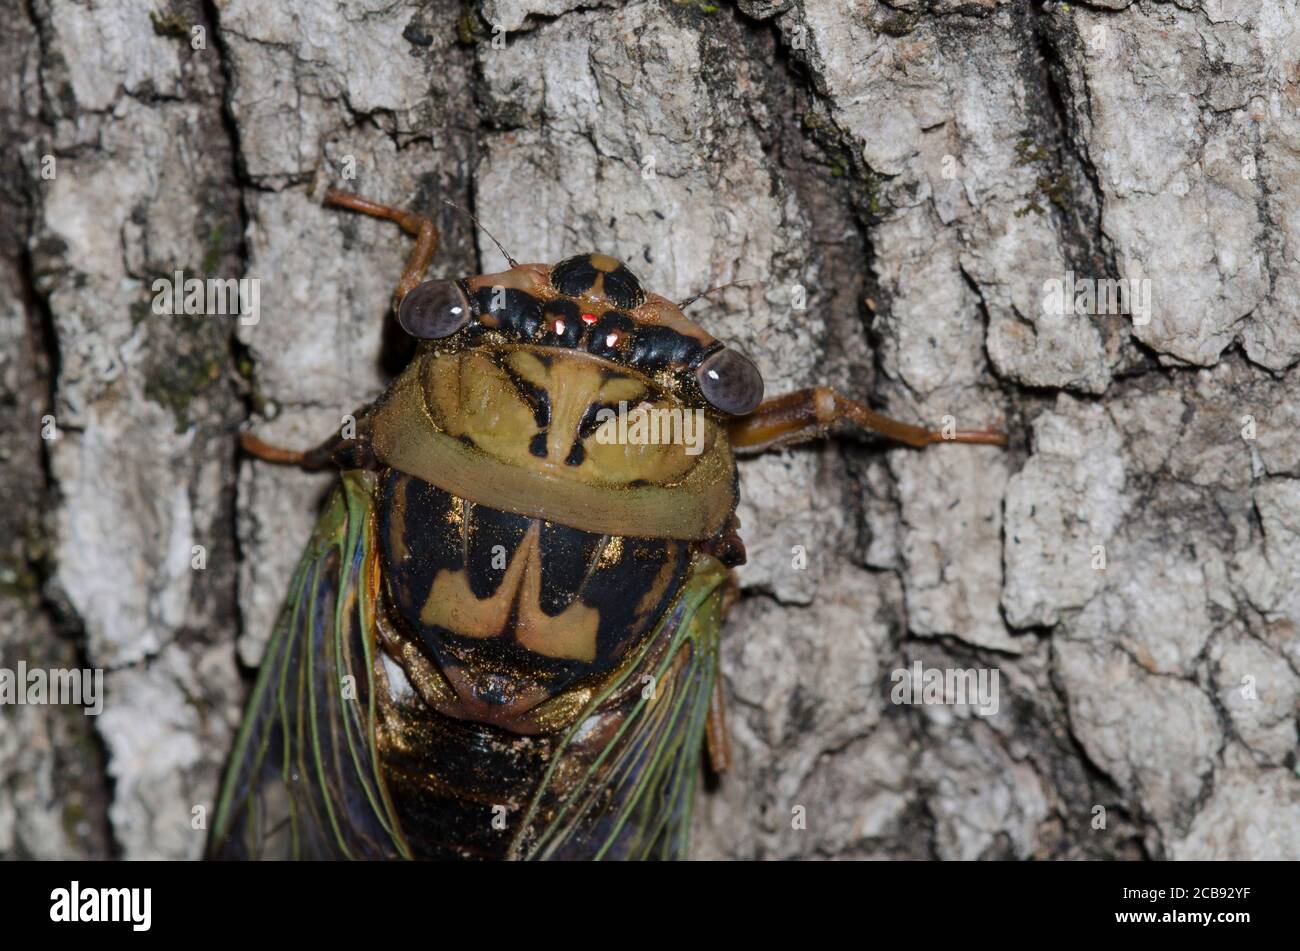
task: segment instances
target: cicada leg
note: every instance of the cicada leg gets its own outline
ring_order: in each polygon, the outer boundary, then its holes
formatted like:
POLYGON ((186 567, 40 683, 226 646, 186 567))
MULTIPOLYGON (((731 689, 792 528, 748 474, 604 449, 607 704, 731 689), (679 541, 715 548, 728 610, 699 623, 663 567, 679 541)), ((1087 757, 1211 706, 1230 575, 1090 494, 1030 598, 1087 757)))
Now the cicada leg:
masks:
MULTIPOLYGON (((705 739, 709 765, 714 774, 721 774, 731 768, 731 742, 725 714, 726 693, 720 671, 715 677, 706 724, 705 739)), ((725 619, 740 596, 740 588, 734 573, 729 573, 723 584, 720 611, 721 618, 725 619)), ((740 548, 741 554, 738 564, 744 562, 743 544, 734 530, 729 535, 740 548)))
POLYGON ((730 738, 725 716, 725 691, 720 673, 715 679, 706 726, 706 744, 710 767, 716 775, 729 770, 731 763, 730 738))
MULTIPOLYGON (((766 400, 749 414, 732 422, 729 427, 729 437, 733 449, 742 454, 756 454, 767 450, 826 437, 835 428, 853 428, 873 432, 917 449, 940 441, 1005 446, 1008 440, 1005 433, 992 430, 931 430, 892 419, 874 411, 865 405, 824 387, 802 389, 766 400)), ((718 677, 708 717, 706 738, 710 762, 715 772, 725 770, 730 762, 729 744, 724 716, 722 680, 718 677)))
MULTIPOLYGON (((325 192, 324 203, 395 222, 405 231, 417 239, 393 293, 393 307, 395 312, 406 295, 421 283, 439 243, 440 235, 432 220, 420 214, 380 203, 346 192, 331 188, 325 192)), ((344 468, 369 468, 373 462, 363 418, 358 414, 358 436, 354 438, 332 437, 313 449, 305 451, 291 450, 269 444, 247 432, 241 433, 240 444, 244 452, 258 459, 271 463, 295 466, 311 471, 333 466, 344 468)))
POLYGON ((333 466, 342 469, 361 469, 374 467, 374 458, 370 448, 368 433, 363 431, 364 420, 358 421, 358 436, 353 438, 334 436, 312 449, 304 451, 291 450, 267 443, 247 431, 240 432, 240 448, 250 456, 269 463, 294 466, 309 471, 316 471, 333 466))
POLYGON ((731 422, 729 429, 731 445, 738 452, 748 454, 825 437, 834 427, 852 427, 872 432, 916 448, 942 442, 954 442, 1006 446, 1007 434, 992 430, 955 430, 950 433, 911 425, 879 414, 863 404, 822 386, 799 390, 766 400, 748 415, 731 422))
POLYGON ((439 244, 440 234, 431 219, 417 213, 382 204, 350 193, 330 188, 325 192, 325 203, 352 210, 362 214, 393 221, 409 234, 415 237, 416 241, 393 295, 393 305, 395 313, 403 298, 421 282, 439 244))

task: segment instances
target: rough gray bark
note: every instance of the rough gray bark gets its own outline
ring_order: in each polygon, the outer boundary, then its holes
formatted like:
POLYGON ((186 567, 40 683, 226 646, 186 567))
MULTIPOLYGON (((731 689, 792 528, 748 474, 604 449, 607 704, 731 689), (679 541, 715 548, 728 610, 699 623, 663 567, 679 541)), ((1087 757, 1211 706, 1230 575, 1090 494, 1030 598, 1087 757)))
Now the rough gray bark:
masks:
POLYGON ((0 666, 101 666, 109 673, 102 717, 58 707, 0 707, 0 856, 196 857, 203 846, 192 810, 211 806, 245 692, 326 480, 237 460, 233 436, 246 419, 273 442, 313 444, 380 389, 401 354, 381 333, 388 295, 409 245, 393 226, 320 208, 325 182, 432 214, 445 238, 432 272, 452 276, 498 267, 500 254, 440 199, 471 208, 518 258, 544 261, 595 248, 622 256, 651 288, 673 297, 740 277, 760 280, 698 304, 697 317, 756 357, 772 392, 826 382, 910 421, 1006 424, 1011 450, 940 445, 922 453, 844 441, 744 463, 745 588, 722 648, 737 765, 700 797, 695 853, 704 857, 1300 857, 1300 786, 1296 761, 1300 655, 1300 13, 1294 0, 1106 0, 1074 5, 987 0, 741 0, 736 10, 696 0, 307 3, 10 1, 0 42, 5 173, 0 186, 0 387, 4 395, 0 666), (175 271, 261 280, 261 322, 153 314, 150 283, 175 271), (891 672, 920 660, 937 667, 996 667, 1003 686, 999 713, 890 703, 891 672), (1066 275, 1150 279, 1152 319, 1043 313, 1043 288, 1066 275), (41 440, 44 415, 55 416, 60 438, 41 440), (206 568, 191 569, 192 545, 206 546, 206 568))

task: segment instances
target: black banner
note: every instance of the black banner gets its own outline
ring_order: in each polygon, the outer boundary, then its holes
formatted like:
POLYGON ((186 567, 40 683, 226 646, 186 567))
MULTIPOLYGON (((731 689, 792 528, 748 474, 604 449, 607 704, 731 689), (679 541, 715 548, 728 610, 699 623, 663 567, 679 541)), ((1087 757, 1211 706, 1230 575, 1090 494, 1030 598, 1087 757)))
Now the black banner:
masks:
POLYGON ((770 924, 810 927, 847 926, 876 941, 882 933, 908 940, 947 942, 967 937, 987 942, 995 933, 1078 936, 1133 933, 1146 939, 1166 935, 1181 941, 1194 934, 1227 940, 1287 927, 1294 920, 1295 866, 1283 863, 969 863, 698 863, 604 867, 574 864, 548 867, 428 864, 12 863, 0 865, 0 916, 7 938, 36 934, 93 937, 257 940, 291 928, 296 938, 379 940, 393 928, 449 937, 467 927, 519 941, 554 940, 557 926, 579 914, 652 923, 679 916, 692 929, 730 934, 770 924), (549 936, 527 934, 530 927, 544 928, 549 936))

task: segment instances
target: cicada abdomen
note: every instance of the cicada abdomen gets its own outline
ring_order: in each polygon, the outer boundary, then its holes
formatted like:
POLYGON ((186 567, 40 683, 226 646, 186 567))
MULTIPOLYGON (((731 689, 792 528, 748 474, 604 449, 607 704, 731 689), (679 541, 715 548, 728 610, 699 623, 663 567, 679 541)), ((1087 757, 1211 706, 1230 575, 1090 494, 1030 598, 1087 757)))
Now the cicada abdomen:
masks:
POLYGON ((349 472, 321 518, 264 661, 213 832, 218 857, 631 858, 682 855, 716 666, 722 565, 686 544, 663 539, 594 535, 467 502, 408 475, 390 470, 380 476, 349 472))

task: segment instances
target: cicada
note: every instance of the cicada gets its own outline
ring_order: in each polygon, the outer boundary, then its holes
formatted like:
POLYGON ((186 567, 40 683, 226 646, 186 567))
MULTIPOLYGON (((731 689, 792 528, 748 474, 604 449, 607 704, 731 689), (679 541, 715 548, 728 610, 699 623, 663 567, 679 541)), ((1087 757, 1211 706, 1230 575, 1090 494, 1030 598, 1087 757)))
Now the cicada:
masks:
POLYGON ((393 221, 417 239, 394 294, 395 321, 418 343, 410 363, 380 398, 358 415, 355 431, 302 453, 271 446, 246 433, 242 445, 256 458, 310 468, 337 467, 341 476, 317 523, 265 653, 221 792, 210 852, 224 858, 344 858, 613 859, 680 858, 687 854, 692 803, 706 759, 720 771, 729 761, 718 667, 720 630, 737 589, 731 571, 746 558, 735 513, 739 493, 736 457, 856 427, 918 448, 942 441, 1006 444, 1003 434, 986 430, 940 432, 895 421, 824 387, 766 399, 756 364, 685 317, 681 305, 649 292, 617 258, 592 252, 551 265, 510 263, 506 271, 451 280, 423 280, 439 239, 426 217, 331 189, 328 204, 393 221), (658 418, 671 438, 635 438, 637 424, 658 418))

